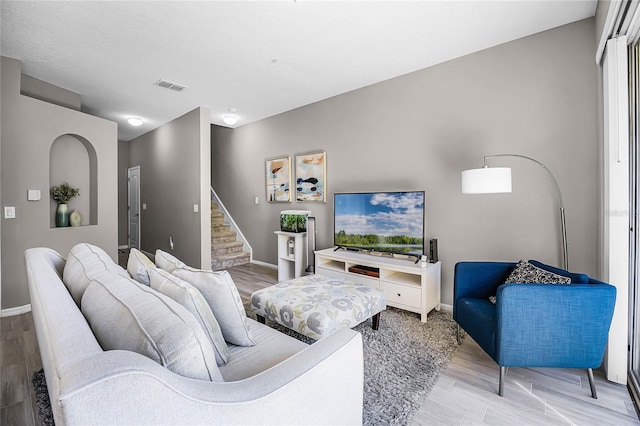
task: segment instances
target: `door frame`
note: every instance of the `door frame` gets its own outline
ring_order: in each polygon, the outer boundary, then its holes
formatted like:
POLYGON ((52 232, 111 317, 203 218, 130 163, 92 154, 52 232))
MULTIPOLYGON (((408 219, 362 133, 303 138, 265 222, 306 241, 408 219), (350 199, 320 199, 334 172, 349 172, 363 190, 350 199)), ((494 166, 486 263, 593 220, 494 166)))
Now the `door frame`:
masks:
MULTIPOLYGON (((128 225, 127 234, 127 242, 130 249, 131 247, 131 217, 130 213, 131 209, 131 178, 132 172, 137 171, 138 178, 137 183, 138 205, 138 212, 141 213, 140 181, 140 166, 134 166, 127 169, 127 192, 128 190, 127 199, 127 221, 128 225)), ((141 237, 141 214, 138 214, 138 233, 137 237, 138 245, 138 250, 141 245, 140 235, 141 237)))

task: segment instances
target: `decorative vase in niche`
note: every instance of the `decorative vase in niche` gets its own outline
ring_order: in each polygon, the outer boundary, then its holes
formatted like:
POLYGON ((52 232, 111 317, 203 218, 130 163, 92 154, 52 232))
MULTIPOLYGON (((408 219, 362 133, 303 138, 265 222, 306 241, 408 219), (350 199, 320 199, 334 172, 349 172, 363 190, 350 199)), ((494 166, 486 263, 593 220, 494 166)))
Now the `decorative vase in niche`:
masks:
POLYGON ((55 220, 56 227, 69 227, 69 212, 67 204, 63 203, 59 203, 57 207, 56 213, 55 220))
POLYGON ((82 220, 82 216, 80 214, 77 210, 73 210, 70 215, 69 218, 69 222, 72 227, 76 227, 81 225, 82 220))

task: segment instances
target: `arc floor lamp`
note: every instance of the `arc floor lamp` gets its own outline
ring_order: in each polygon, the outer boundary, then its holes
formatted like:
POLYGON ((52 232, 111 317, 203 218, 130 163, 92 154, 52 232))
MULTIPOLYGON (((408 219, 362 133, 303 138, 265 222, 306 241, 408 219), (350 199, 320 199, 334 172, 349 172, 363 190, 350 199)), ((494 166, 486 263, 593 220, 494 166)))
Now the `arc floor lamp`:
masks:
POLYGON ((512 192, 511 179, 511 168, 499 167, 490 168, 487 163, 487 158, 502 157, 515 157, 525 159, 535 163, 542 167, 551 179, 556 189, 560 207, 561 233, 563 252, 563 265, 565 270, 569 269, 568 254, 568 248, 565 213, 562 195, 557 181, 555 177, 545 165, 539 161, 527 156, 518 154, 496 154, 484 156, 484 163, 482 168, 462 171, 462 193, 469 194, 508 193, 512 192))

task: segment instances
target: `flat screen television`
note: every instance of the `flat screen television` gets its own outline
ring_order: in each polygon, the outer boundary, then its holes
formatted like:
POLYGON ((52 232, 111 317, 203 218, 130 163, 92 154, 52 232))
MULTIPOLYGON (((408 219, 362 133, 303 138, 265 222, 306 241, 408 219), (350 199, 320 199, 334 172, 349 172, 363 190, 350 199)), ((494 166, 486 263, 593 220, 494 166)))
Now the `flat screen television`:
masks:
POLYGON ((334 193, 334 245, 341 248, 366 250, 410 255, 418 257, 424 254, 424 207, 425 191, 405 191, 399 192, 334 193))

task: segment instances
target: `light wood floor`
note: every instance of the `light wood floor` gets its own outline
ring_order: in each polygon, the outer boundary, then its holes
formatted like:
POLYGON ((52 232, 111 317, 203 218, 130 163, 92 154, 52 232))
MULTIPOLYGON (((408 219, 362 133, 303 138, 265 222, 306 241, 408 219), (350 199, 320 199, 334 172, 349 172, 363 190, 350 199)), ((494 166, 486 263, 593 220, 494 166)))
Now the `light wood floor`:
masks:
MULTIPOLYGON (((602 372, 594 371, 599 399, 591 399, 586 371, 565 369, 509 369, 505 383, 505 397, 497 396, 498 367, 479 347, 472 339, 467 336, 414 418, 412 425, 457 425, 480 424, 519 425, 620 425, 631 424, 640 425, 626 387, 606 381, 602 372)), ((31 375, 42 367, 34 333, 31 312, 17 316, 2 318, 0 322, 0 425, 38 425, 31 375)), ((277 283, 277 270, 252 264, 229 269, 244 301, 248 300, 252 291, 277 283)))
POLYGON ((31 380, 32 374, 42 368, 41 360, 33 326, 33 318, 30 312, 20 315, 0 318, 0 425, 6 426, 15 425, 35 425, 34 420, 37 416, 35 401, 35 393, 31 380))
POLYGON ((504 397, 497 396, 499 367, 468 335, 463 341, 453 359, 441 373, 439 380, 428 396, 413 421, 413 425, 466 425, 470 424, 507 425, 634 425, 640 424, 626 386, 613 383, 606 380, 602 371, 594 371, 598 399, 592 399, 586 370, 566 369, 539 369, 509 368, 505 378, 505 388, 504 397))

